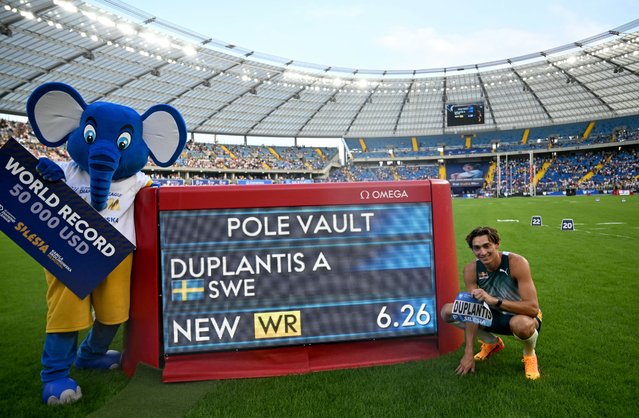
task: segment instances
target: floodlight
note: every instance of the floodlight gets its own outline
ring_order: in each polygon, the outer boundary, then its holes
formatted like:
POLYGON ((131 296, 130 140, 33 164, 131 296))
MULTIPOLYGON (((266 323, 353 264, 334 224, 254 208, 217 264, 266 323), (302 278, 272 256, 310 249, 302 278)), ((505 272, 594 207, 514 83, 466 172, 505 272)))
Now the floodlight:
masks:
POLYGON ((98 16, 97 20, 102 24, 107 27, 115 27, 116 25, 114 21, 105 16, 98 16))
POLYGON ((59 6, 68 12, 72 13, 76 13, 78 10, 76 6, 69 2, 60 0, 55 0, 54 3, 55 4, 59 6))
POLYGON ((123 34, 128 35, 134 35, 137 33, 135 29, 131 26, 127 24, 123 23, 118 23, 116 26, 123 34))
POLYGON ((189 45, 186 45, 182 47, 182 51, 188 56, 193 56, 197 55, 197 51, 196 49, 189 45))

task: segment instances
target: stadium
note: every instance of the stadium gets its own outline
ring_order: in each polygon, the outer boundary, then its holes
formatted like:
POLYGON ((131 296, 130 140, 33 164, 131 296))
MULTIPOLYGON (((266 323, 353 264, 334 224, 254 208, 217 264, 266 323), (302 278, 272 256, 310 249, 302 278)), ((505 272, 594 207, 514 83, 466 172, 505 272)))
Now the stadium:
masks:
POLYGON ((153 369, 141 369, 134 378, 80 371, 88 400, 53 411, 39 404, 39 366, 46 310, 41 267, 2 234, 0 248, 2 284, 2 410, 14 416, 147 414, 157 416, 379 416, 501 414, 508 416, 635 416, 637 412, 637 333, 634 326, 639 298, 629 291, 637 273, 631 256, 639 250, 638 188, 639 177, 639 20, 548 50, 491 62, 420 70, 370 70, 324 66, 280 58, 211 39, 118 1, 32 1, 4 1, 0 13, 0 145, 14 137, 34 155, 58 161, 70 159, 65 149, 44 148, 24 121, 26 100, 34 89, 47 81, 61 81, 79 90, 87 102, 108 101, 120 103, 142 112, 157 103, 167 103, 180 110, 188 128, 188 144, 175 165, 165 168, 149 163, 143 170, 162 185, 252 185, 406 181, 444 178, 451 184, 458 271, 472 258, 463 237, 478 224, 495 225, 503 235, 504 248, 527 256, 531 264, 546 322, 538 347, 542 380, 523 382, 517 344, 508 344, 502 356, 480 366, 476 375, 463 380, 453 374, 460 351, 432 360, 388 366, 262 379, 232 380, 163 385, 153 369), (566 218, 574 222, 574 231, 560 228, 566 218), (468 392, 480 396, 476 404, 468 404, 468 392), (540 218, 541 228, 533 228, 532 217, 540 218))

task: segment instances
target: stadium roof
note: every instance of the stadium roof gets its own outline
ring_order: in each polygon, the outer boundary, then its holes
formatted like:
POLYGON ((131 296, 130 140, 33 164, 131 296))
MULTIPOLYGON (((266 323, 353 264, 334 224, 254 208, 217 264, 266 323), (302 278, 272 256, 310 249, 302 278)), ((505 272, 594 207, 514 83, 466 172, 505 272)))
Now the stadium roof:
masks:
POLYGON ((472 132, 533 127, 639 114, 639 19, 589 38, 548 50, 496 61, 455 67, 401 71, 325 67, 272 56, 211 39, 157 18, 117 0, 101 0, 107 7, 88 1, 8 0, 0 10, 0 112, 24 116, 27 97, 40 84, 50 81, 66 82, 76 88, 87 102, 110 101, 127 105, 141 112, 158 103, 169 103, 180 110, 191 132, 259 136, 298 137, 379 137, 446 134, 463 132, 458 128, 446 127, 444 105, 484 102, 486 124, 472 127, 472 132))

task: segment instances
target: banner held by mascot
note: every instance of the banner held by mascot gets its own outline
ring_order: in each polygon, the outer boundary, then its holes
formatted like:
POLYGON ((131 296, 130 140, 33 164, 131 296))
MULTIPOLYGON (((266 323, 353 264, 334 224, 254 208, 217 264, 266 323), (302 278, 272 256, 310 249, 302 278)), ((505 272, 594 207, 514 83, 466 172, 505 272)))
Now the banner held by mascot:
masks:
MULTIPOLYGON (((27 100, 27 115, 36 137, 46 146, 57 147, 65 144, 72 161, 58 164, 46 158, 40 158, 36 170, 48 181, 63 180, 135 245, 134 200, 139 189, 151 185, 151 178, 141 172, 149 157, 159 166, 168 167, 176 161, 186 143, 186 125, 180 113, 173 107, 163 104, 153 106, 141 115, 129 107, 105 102, 86 103, 76 90, 64 83, 47 83, 37 88, 27 100)), ((128 320, 129 313, 132 254, 129 254, 87 298, 81 299, 45 269, 48 308, 41 376, 43 384, 42 401, 49 405, 75 402, 82 397, 81 388, 70 376, 70 367, 93 369, 112 369, 120 367, 121 353, 108 349, 120 325, 128 320), (91 328, 85 340, 77 347, 79 330, 91 328)))

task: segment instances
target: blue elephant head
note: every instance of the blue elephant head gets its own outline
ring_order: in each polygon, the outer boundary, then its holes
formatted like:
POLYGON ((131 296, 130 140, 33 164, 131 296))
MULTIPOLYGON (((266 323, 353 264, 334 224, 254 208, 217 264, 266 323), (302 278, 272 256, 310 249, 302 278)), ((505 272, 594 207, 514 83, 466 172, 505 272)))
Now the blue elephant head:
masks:
POLYGON ((132 176, 141 170, 145 166, 149 155, 158 166, 167 167, 174 163, 179 156, 186 142, 186 125, 180 113, 173 107, 162 104, 153 106, 142 115, 129 107, 105 102, 97 102, 87 105, 79 93, 71 87, 62 83, 46 83, 37 88, 27 100, 27 115, 35 135, 41 143, 51 147, 57 147, 67 143, 67 150, 72 159, 90 175, 91 205, 99 211, 105 208, 109 194, 111 182, 132 176))

